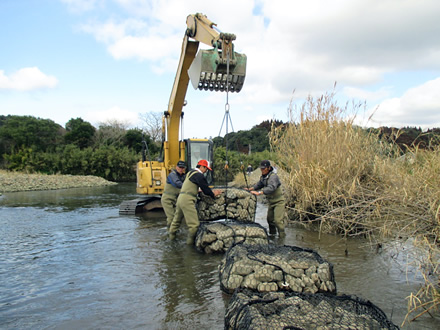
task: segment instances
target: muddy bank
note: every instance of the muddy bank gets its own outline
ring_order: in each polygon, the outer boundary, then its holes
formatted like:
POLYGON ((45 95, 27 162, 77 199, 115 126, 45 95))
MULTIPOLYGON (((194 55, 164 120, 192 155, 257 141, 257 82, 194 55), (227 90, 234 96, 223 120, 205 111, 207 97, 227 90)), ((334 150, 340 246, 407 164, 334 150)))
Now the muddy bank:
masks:
POLYGON ((30 174, 0 170, 0 193, 13 192, 24 191, 47 190, 61 189, 83 187, 91 187, 111 185, 117 184, 99 177, 91 176, 58 175, 30 174))

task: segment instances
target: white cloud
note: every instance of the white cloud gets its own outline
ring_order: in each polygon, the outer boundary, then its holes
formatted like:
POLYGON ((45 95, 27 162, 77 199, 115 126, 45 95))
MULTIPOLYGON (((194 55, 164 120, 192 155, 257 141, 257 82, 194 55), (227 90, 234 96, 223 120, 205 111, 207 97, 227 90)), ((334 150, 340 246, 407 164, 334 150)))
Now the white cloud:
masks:
POLYGON ((138 113, 123 109, 117 106, 113 107, 102 111, 98 111, 88 112, 84 117, 85 120, 91 123, 95 126, 97 126, 101 123, 111 122, 112 121, 116 121, 125 125, 129 127, 137 126, 140 121, 138 113))
POLYGON ((372 119, 373 126, 393 126, 397 127, 410 126, 418 126, 425 128, 440 127, 440 78, 436 78, 421 85, 407 90, 400 98, 390 98, 380 103, 375 112, 374 108, 369 110, 369 115, 373 114, 372 119))
POLYGON ((135 59, 140 60, 149 60, 153 62, 157 72, 169 71, 169 66, 166 65, 172 58, 173 70, 176 66, 177 60, 180 53, 176 52, 182 42, 183 34, 172 33, 168 27, 163 29, 156 25, 152 25, 148 26, 144 21, 136 19, 127 19, 119 22, 109 21, 103 24, 97 23, 82 24, 81 30, 94 36, 96 40, 105 44, 109 53, 116 59, 121 60, 135 59))
POLYGON ((126 36, 111 44, 108 48, 113 57, 117 59, 125 59, 136 58, 142 60, 150 60, 157 61, 170 54, 170 45, 175 44, 179 41, 175 40, 170 44, 170 40, 165 40, 156 36, 150 37, 142 37, 126 36))
MULTIPOLYGON (((283 88, 283 83, 290 83, 285 91, 305 89, 314 84, 316 91, 325 89, 336 81, 340 84, 353 84, 357 86, 378 82, 385 73, 399 69, 406 70, 415 66, 422 68, 440 68, 440 44, 434 42, 440 33, 440 26, 437 22, 440 11, 440 2, 433 0, 426 0, 421 4, 417 2, 393 0, 382 2, 340 0, 331 2, 319 0, 302 1, 298 0, 286 1, 281 0, 259 1, 243 1, 225 0, 222 6, 213 11, 207 1, 195 0, 184 1, 174 0, 151 1, 143 0, 114 0, 120 7, 120 16, 112 16, 112 20, 119 19, 119 23, 106 21, 89 26, 84 29, 94 35, 98 41, 104 42, 113 56, 119 59, 131 58, 155 60, 161 56, 176 59, 185 27, 186 15, 197 12, 204 12, 209 18, 218 23, 220 29, 237 34, 236 50, 244 49, 250 58, 258 59, 259 73, 265 72, 265 78, 275 84, 277 89, 283 88), (240 20, 229 14, 231 7, 240 14, 240 20), (286 78, 279 82, 282 73, 286 78), (254 13, 255 5, 259 9, 254 13)), ((95 3, 96 1, 63 0, 72 3, 95 3)))
MULTIPOLYGON (((360 0, 338 0, 330 2, 322 0, 299 1, 269 0, 225 0, 213 11, 211 2, 203 0, 107 0, 119 10, 106 17, 96 10, 95 23, 83 25, 83 31, 91 34, 106 47, 113 58, 123 60, 131 59, 148 61, 154 73, 175 72, 186 25, 185 20, 188 14, 201 12, 217 23, 220 30, 236 34, 235 51, 246 53, 248 57, 246 83, 240 95, 233 101, 255 111, 261 105, 282 110, 287 107, 295 89, 295 99, 321 95, 332 89, 335 83, 342 89, 342 97, 351 97, 373 103, 383 101, 374 117, 394 126, 414 120, 418 122, 437 122, 427 109, 426 96, 421 100, 409 92, 396 98, 393 92, 413 85, 412 81, 397 82, 399 72, 424 72, 429 79, 440 70, 440 45, 437 41, 440 30, 438 19, 440 15, 440 2, 435 0, 409 1, 392 0, 382 1, 360 0), (412 115, 414 110, 423 111, 424 117, 412 115), (240 13, 239 18, 231 14, 231 8, 240 13)), ((205 100, 211 103, 219 102, 217 98, 207 96, 205 100)), ((96 7, 99 1, 90 1, 96 7)))
POLYGON ((375 91, 369 91, 364 89, 352 87, 344 87, 343 90, 343 94, 347 96, 348 97, 346 98, 359 100, 369 102, 367 103, 377 102, 386 98, 390 96, 391 92, 390 88, 388 87, 382 87, 379 89, 375 91))
POLYGON ((102 42, 106 44, 110 44, 114 42, 119 39, 123 38, 125 36, 127 27, 126 24, 117 24, 111 21, 102 24, 92 23, 84 24, 80 26, 80 29, 85 32, 93 35, 97 41, 102 42))
POLYGON ((6 89, 22 91, 27 91, 48 88, 53 88, 57 86, 58 80, 53 76, 47 75, 42 72, 36 67, 26 67, 28 68, 23 68, 15 72, 8 76, 4 72, 3 70, 0 70, 0 89, 6 89))

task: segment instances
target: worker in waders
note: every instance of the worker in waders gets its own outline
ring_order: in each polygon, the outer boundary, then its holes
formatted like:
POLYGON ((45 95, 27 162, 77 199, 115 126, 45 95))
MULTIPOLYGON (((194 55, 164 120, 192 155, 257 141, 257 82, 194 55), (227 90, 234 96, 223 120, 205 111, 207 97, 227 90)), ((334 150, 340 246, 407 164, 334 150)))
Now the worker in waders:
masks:
POLYGON ((204 174, 206 171, 211 170, 206 160, 202 159, 197 164, 196 169, 191 170, 187 174, 179 195, 177 199, 176 209, 173 220, 169 229, 169 238, 173 241, 176 237, 176 233, 180 226, 183 217, 184 217, 188 228, 188 233, 187 244, 194 244, 195 237, 200 224, 196 207, 197 195, 200 188, 203 193, 214 198, 222 192, 219 190, 211 190, 209 187, 204 174))
POLYGON ((283 194, 279 177, 274 171, 274 169, 268 160, 263 160, 260 165, 260 169, 262 174, 259 181, 252 187, 248 189, 253 195, 265 195, 268 203, 267 221, 269 228, 269 234, 274 235, 276 234, 278 229, 279 237, 285 237, 284 213, 285 211, 285 200, 283 194))
POLYGON ((167 229, 169 229, 175 213, 177 199, 183 184, 185 177, 186 164, 182 161, 178 161, 176 167, 170 173, 167 178, 163 194, 161 198, 161 203, 167 218, 167 229))

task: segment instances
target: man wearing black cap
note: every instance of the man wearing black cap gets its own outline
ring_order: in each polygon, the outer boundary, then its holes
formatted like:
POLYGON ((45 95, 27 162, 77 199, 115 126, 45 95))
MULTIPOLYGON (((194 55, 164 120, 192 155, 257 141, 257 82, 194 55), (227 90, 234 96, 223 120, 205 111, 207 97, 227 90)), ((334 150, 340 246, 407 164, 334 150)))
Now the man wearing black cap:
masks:
POLYGON ((169 236, 172 241, 176 238, 176 233, 180 226, 183 217, 184 217, 188 228, 188 233, 187 244, 194 244, 195 237, 200 224, 195 204, 197 200, 197 196, 199 188, 203 191, 203 193, 214 198, 222 192, 219 190, 211 190, 204 175, 206 171, 211 170, 207 161, 203 159, 198 162, 196 169, 189 171, 184 182, 176 203, 176 209, 173 220, 169 229, 169 236))
POLYGON ((276 235, 277 229, 280 237, 285 237, 284 215, 285 209, 285 201, 282 190, 280 180, 273 168, 268 160, 264 160, 260 163, 260 167, 262 175, 256 184, 248 189, 253 195, 265 195, 268 202, 268 209, 267 218, 269 229, 269 233, 272 235, 276 235))
POLYGON ((161 198, 161 203, 167 218, 167 228, 169 229, 175 213, 176 206, 176 202, 184 181, 185 177, 185 173, 186 165, 184 161, 178 161, 176 167, 170 173, 167 178, 165 186, 164 191, 161 198))

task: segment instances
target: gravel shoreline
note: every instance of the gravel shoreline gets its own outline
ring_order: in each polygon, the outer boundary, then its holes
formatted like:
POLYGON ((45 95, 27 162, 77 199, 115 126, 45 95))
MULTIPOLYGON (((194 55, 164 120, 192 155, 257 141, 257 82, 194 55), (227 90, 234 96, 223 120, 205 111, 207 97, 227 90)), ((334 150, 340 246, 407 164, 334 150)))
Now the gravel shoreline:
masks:
POLYGON ((117 183, 106 180, 100 177, 92 176, 61 175, 30 174, 0 170, 0 193, 14 192, 25 191, 48 190, 72 188, 85 187, 91 187, 113 185, 117 184, 117 183))

